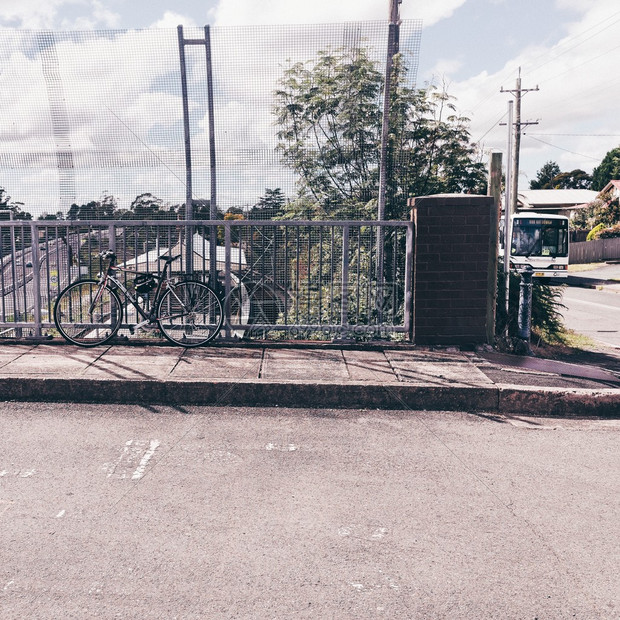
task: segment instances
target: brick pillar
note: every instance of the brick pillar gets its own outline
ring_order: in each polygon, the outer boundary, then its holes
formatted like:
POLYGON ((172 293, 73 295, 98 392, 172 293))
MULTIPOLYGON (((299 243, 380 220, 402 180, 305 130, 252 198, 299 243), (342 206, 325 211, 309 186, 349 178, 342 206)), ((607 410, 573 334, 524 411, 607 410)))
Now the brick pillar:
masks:
POLYGON ((413 307, 414 342, 418 344, 459 345, 472 345, 491 342, 494 335, 496 274, 495 270, 497 251, 497 207, 492 197, 454 194, 414 198, 409 200, 415 225, 415 245, 413 307))

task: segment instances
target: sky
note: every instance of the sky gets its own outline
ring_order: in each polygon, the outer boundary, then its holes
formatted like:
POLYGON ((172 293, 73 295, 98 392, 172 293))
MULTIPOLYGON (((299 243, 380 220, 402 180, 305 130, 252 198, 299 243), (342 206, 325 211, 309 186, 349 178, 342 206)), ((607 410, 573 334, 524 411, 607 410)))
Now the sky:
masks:
MULTIPOLYGON (((620 6, 616 0, 540 0, 528 4, 509 0, 402 0, 399 13, 404 20, 423 20, 417 84, 422 87, 425 83, 445 84, 454 99, 459 113, 470 118, 471 138, 487 152, 507 150, 507 108, 512 95, 505 91, 515 89, 520 69, 523 90, 528 89, 522 100, 522 121, 536 123, 524 127, 521 148, 519 187, 524 190, 546 162, 555 160, 564 172, 579 168, 591 173, 608 151, 620 145, 617 104, 620 99, 620 78, 617 68, 620 57, 620 6)), ((295 24, 323 24, 387 19, 390 0, 314 0, 310 3, 279 0, 81 0, 0 0, 0 28, 23 30, 64 30, 174 28, 181 23, 184 27, 295 24)))

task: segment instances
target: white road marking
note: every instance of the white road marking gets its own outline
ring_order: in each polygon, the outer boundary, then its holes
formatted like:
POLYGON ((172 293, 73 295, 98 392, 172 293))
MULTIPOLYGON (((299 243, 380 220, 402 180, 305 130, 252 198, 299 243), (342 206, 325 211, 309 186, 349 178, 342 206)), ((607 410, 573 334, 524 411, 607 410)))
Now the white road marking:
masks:
POLYGON ((294 444, 281 445, 277 444, 270 443, 266 445, 266 450, 271 451, 280 451, 285 452, 294 451, 298 450, 298 446, 294 444))
POLYGON ((130 440, 126 442, 118 459, 115 462, 103 464, 103 468, 106 472, 109 479, 111 477, 123 479, 129 478, 134 479, 140 479, 144 474, 147 466, 155 451, 160 444, 159 440, 154 439, 152 440, 130 440))
POLYGON ((56 516, 56 518, 60 518, 64 517, 64 516, 66 512, 65 510, 61 510, 56 516))
POLYGON ((572 304, 572 302, 579 303, 587 305, 594 306, 601 308, 606 309, 617 311, 619 310, 619 306, 612 306, 595 302, 585 300, 576 298, 570 300, 572 304))
POLYGON ((139 479, 143 476, 147 465, 160 443, 158 440, 151 440, 149 449, 147 451, 144 455, 138 467, 133 474, 132 477, 133 480, 139 479))

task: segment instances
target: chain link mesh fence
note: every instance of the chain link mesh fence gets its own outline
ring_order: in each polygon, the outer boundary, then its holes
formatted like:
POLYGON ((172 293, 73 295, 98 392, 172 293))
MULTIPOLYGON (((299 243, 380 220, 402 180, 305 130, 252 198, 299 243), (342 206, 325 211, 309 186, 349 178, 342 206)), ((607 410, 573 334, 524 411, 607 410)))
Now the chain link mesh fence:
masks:
MULTIPOLYGON (((43 216, 124 219, 182 216, 185 199, 185 162, 178 38, 176 29, 66 32, 0 30, 0 144, 0 184, 16 205, 36 218, 43 216)), ((210 29, 214 83, 215 142, 217 155, 217 207, 222 213, 234 207, 247 213, 269 191, 279 189, 278 197, 290 200, 296 195, 296 173, 283 164, 278 145, 274 94, 288 66, 315 60, 321 50, 365 48, 378 71, 385 72, 388 25, 379 21, 308 26, 215 27, 210 29)), ((205 47, 186 47, 193 174, 194 217, 208 213, 210 179, 205 47)), ((418 61, 421 23, 407 20, 400 26, 400 49, 409 68, 408 80, 414 84, 418 61)), ((184 29, 185 38, 204 38, 204 29, 184 29)))

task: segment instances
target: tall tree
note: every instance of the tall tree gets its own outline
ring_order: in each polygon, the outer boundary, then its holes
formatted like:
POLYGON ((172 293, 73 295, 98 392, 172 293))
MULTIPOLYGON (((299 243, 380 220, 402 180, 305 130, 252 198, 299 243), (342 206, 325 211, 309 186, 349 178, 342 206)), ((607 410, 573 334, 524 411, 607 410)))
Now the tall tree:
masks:
POLYGON ((535 180, 530 181, 530 189, 551 189, 553 180, 557 175, 561 174, 561 170, 558 164, 553 161, 547 161, 537 173, 537 176, 535 180))
POLYGON ((563 172, 555 176, 551 181, 551 189, 590 189, 592 182, 592 176, 580 169, 576 169, 569 172, 563 172))
POLYGON ((273 219, 281 214, 286 201, 284 194, 280 188, 272 189, 267 188, 264 195, 259 200, 252 208, 249 214, 249 219, 273 219))
POLYGON ((592 177, 592 189, 599 191, 603 189, 610 181, 620 179, 620 146, 609 151, 605 156, 599 166, 594 169, 592 177))
MULTIPOLYGON (((285 162, 299 174, 299 200, 288 208, 295 210, 299 205, 319 216, 327 214, 345 216, 353 211, 373 217, 378 190, 378 172, 382 114, 380 97, 383 86, 383 77, 365 49, 322 51, 314 62, 294 64, 286 70, 276 95, 275 111, 278 127, 279 148, 285 162)), ((484 164, 476 160, 475 148, 470 142, 467 118, 458 115, 451 96, 432 87, 417 91, 406 86, 406 69, 397 56, 391 94, 386 216, 395 218, 406 217, 408 196, 442 192, 483 191, 486 177, 484 164)))

